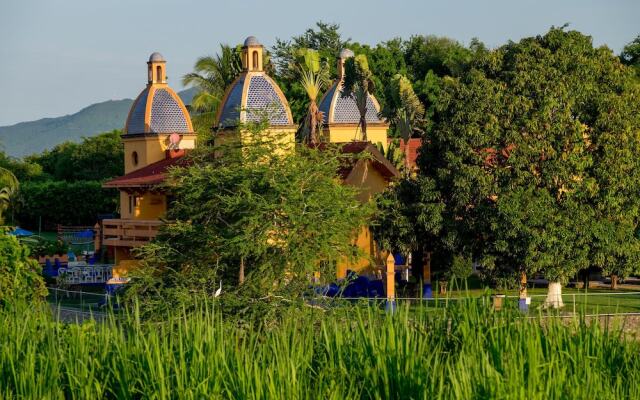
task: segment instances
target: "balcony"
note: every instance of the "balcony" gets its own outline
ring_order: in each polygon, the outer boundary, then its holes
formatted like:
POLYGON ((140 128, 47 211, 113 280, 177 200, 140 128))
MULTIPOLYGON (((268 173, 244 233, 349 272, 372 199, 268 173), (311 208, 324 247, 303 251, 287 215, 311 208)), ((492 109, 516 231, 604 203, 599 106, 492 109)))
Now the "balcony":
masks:
POLYGON ((113 246, 134 247, 143 245, 155 238, 162 223, 157 220, 142 220, 120 219, 105 219, 103 222, 103 244, 107 246, 113 246))

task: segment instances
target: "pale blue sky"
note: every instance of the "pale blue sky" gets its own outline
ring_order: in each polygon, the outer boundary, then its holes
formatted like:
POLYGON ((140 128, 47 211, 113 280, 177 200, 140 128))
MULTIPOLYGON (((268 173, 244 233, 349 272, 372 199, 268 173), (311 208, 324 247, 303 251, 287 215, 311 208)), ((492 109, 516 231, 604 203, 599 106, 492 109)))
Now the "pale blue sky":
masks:
POLYGON ((276 37, 287 38, 299 34, 319 20, 340 23, 344 36, 359 42, 372 44, 395 37, 406 38, 413 34, 431 34, 448 36, 467 44, 472 37, 477 37, 492 47, 527 36, 543 33, 552 25, 560 26, 568 22, 572 28, 593 36, 596 45, 606 44, 617 53, 640 32, 640 0, 526 0, 391 1, 331 0, 305 1, 283 0, 202 1, 190 0, 0 0, 0 125, 72 113, 92 103, 135 96, 146 83, 146 59, 151 52, 160 51, 168 61, 167 74, 174 89, 181 90, 180 77, 190 71, 197 56, 215 53, 220 43, 237 44, 249 35, 255 35, 267 46, 273 45, 276 37))

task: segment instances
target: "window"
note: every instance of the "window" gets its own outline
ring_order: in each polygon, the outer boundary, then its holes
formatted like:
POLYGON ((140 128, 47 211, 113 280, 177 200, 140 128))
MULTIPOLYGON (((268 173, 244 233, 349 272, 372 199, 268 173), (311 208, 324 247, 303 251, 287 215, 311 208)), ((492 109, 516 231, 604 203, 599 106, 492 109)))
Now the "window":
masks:
POLYGON ((252 53, 253 63, 253 69, 256 70, 258 69, 258 53, 259 52, 255 51, 252 53))
POLYGON ((137 166, 139 161, 138 158, 138 153, 135 151, 133 151, 132 154, 132 160, 133 166, 137 166))
POLYGON ((157 71, 156 75, 157 79, 158 82, 162 82, 164 79, 164 77, 162 77, 162 68, 161 66, 157 66, 156 71, 157 71))
POLYGON ((149 66, 148 71, 148 81, 151 82, 153 81, 152 72, 152 68, 153 67, 149 66))

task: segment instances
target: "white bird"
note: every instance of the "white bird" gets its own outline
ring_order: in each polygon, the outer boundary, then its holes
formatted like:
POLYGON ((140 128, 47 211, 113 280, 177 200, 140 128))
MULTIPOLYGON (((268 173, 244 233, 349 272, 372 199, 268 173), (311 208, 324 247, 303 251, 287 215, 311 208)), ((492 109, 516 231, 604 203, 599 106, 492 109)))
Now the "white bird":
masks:
POLYGON ((219 297, 222 292, 222 283, 220 280, 220 285, 219 287, 214 294, 214 298, 215 298, 219 297))

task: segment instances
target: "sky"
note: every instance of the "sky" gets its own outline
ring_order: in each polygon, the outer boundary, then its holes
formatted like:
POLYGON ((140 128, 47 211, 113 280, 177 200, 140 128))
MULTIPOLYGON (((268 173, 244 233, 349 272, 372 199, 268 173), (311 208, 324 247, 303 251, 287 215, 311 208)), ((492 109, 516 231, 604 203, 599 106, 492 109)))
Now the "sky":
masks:
POLYGON ((181 91, 180 77, 191 71, 197 57, 215 53, 221 43, 234 45, 243 41, 246 36, 254 35, 268 48, 277 38, 286 39, 302 33, 320 20, 340 24, 343 37, 371 45, 396 37, 407 38, 415 34, 447 36, 466 44, 475 36, 492 48, 509 41, 544 33, 552 26, 561 26, 568 22, 571 28, 592 36, 596 45, 608 45, 616 54, 640 33, 640 0, 438 0, 320 0, 313 2, 297 0, 207 0, 0 0, 0 126, 25 121, 74 113, 91 104, 111 99, 134 98, 146 85, 146 62, 151 52, 160 51, 167 61, 167 73, 171 87, 181 91))

